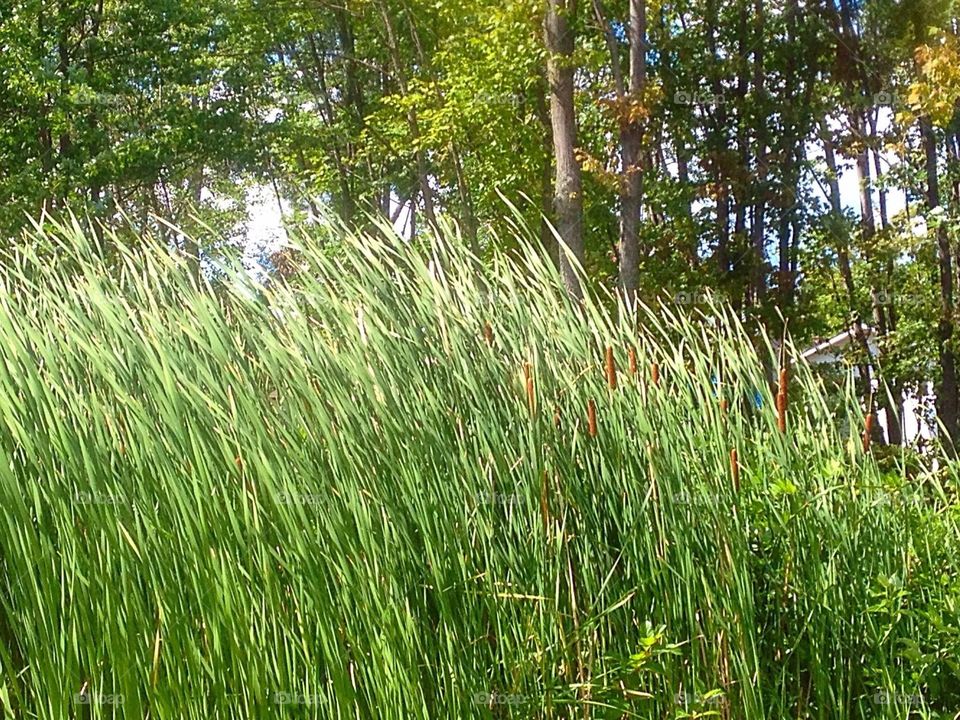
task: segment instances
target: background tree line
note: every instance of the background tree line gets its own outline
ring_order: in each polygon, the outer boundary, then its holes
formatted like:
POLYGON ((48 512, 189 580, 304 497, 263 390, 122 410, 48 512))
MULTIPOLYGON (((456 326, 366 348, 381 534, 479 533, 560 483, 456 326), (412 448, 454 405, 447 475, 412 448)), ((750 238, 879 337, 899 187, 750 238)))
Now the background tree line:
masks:
POLYGON ((72 208, 85 216, 168 235, 172 244, 188 242, 156 218, 164 218, 206 240, 193 256, 227 253, 242 237, 249 188, 265 187, 292 224, 331 213, 360 228, 382 215, 415 236, 446 220, 455 221, 463 241, 480 253, 502 241, 513 220, 500 194, 512 200, 561 267, 572 292, 582 291, 558 249, 558 235, 587 270, 587 280, 641 296, 696 305, 708 289, 779 334, 786 324, 800 343, 850 327, 861 364, 872 363, 896 391, 936 380, 939 416, 954 439, 958 433, 956 256, 960 210, 960 50, 956 10, 949 0, 478 0, 468 3, 439 0, 150 0, 14 0, 0 9, 0 220, 5 238, 15 238, 30 216, 72 208), (867 357, 866 326, 878 333, 878 357, 867 357))

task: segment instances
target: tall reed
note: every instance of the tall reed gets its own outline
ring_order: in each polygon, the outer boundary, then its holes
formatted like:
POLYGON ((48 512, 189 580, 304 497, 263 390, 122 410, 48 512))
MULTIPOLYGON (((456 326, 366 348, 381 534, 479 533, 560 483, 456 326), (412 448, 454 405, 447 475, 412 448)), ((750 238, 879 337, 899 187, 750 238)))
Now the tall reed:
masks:
POLYGON ((960 706, 955 665, 959 567, 955 468, 886 471, 859 443, 861 411, 851 393, 840 418, 830 413, 824 390, 802 362, 792 364, 790 434, 781 434, 764 368, 774 358, 768 340, 718 305, 706 316, 685 316, 666 306, 617 311, 610 296, 570 300, 551 265, 526 246, 482 263, 443 239, 422 248, 339 230, 339 252, 305 244, 299 276, 260 287, 229 267, 215 286, 194 280, 183 262, 150 237, 134 248, 116 241, 109 254, 75 228, 48 226, 10 252, 0 272, 0 700, 5 717, 68 718, 612 718, 721 717, 754 719, 938 717, 960 706), (603 347, 630 347, 630 368, 651 367, 651 380, 616 384, 611 351, 606 374, 598 372, 603 347))

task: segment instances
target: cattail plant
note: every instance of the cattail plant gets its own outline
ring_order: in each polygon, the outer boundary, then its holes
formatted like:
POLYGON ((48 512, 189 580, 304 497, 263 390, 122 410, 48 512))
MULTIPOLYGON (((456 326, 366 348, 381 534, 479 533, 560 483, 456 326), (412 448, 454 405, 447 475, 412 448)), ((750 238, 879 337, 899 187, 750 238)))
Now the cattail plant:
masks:
POLYGON ((611 346, 607 346, 605 356, 605 362, 607 382, 610 390, 616 390, 617 386, 617 375, 613 347, 611 346))
POLYGON ((866 423, 852 387, 834 399, 800 361, 790 368, 792 389, 806 406, 791 422, 791 442, 769 442, 769 423, 739 418, 740 401, 768 381, 756 348, 770 346, 759 330, 745 328, 732 309, 716 308, 716 324, 644 308, 639 336, 588 288, 576 311, 551 262, 512 238, 480 268, 453 233, 390 243, 389 225, 378 235, 342 234, 303 246, 304 271, 261 288, 242 272, 195 284, 164 240, 115 241, 109 269, 78 231, 60 228, 24 243, 11 239, 0 268, 0 710, 4 718, 206 720, 212 716, 263 718, 300 716, 309 697, 309 716, 428 720, 516 715, 531 718, 679 716, 673 688, 727 689, 729 718, 889 718, 958 705, 950 683, 923 683, 923 708, 877 704, 871 682, 896 696, 917 694, 918 678, 949 676, 960 642, 942 628, 956 626, 957 587, 944 568, 960 567, 957 500, 940 478, 956 483, 956 464, 918 465, 909 482, 925 489, 922 503, 886 503, 899 478, 881 468, 873 453, 849 455, 849 431, 866 423), (719 401, 709 379, 695 372, 670 385, 669 402, 647 402, 647 388, 660 382, 660 366, 643 358, 677 358, 679 346, 696 370, 723 363, 727 423, 705 423, 719 401), (629 366, 641 387, 604 405, 604 439, 598 437, 598 348, 637 346, 629 366), (910 617, 867 612, 890 577, 910 580, 910 617), (531 418, 540 398, 565 410, 565 427, 585 425, 582 432, 544 432, 531 418), (517 298, 486 318, 483 299, 492 281, 510 288, 517 298), (629 662, 639 647, 652 651, 639 675, 629 662), (754 483, 736 454, 741 447, 763 482, 754 483), (354 342, 360 305, 366 319, 366 344, 354 342), (443 257, 443 273, 425 271, 431 256, 443 257), (493 340, 492 321, 501 353, 475 351, 493 340), (647 382, 635 372, 638 356, 650 370, 647 382), (263 703, 270 692, 299 703, 263 703), (901 652, 904 647, 924 647, 919 660, 901 652), (683 497, 712 501, 694 508, 683 497), (500 695, 523 703, 503 708, 500 695))
POLYGON ((546 469, 541 473, 540 502, 541 518, 545 535, 549 532, 550 522, 549 494, 548 479, 548 474, 546 469))
POLYGON ((637 361, 636 352, 635 348, 631 346, 628 350, 628 367, 629 373, 631 377, 636 377, 638 370, 638 366, 637 361))
POLYGON ((868 411, 865 417, 864 424, 864 429, 862 435, 862 448, 865 453, 869 451, 871 446, 872 436, 875 418, 875 413, 871 411, 868 411))
POLYGON ((782 367, 779 372, 778 386, 778 390, 776 398, 777 424, 779 432, 786 433, 787 423, 788 389, 788 375, 786 367, 782 367))
POLYGON ((739 479, 739 470, 738 453, 736 448, 732 448, 730 452, 730 467, 733 486, 735 491, 739 491, 740 486, 739 479))
POLYGON ((532 366, 530 362, 526 362, 524 366, 524 379, 528 408, 531 416, 535 414, 535 398, 534 383, 532 371, 532 366))

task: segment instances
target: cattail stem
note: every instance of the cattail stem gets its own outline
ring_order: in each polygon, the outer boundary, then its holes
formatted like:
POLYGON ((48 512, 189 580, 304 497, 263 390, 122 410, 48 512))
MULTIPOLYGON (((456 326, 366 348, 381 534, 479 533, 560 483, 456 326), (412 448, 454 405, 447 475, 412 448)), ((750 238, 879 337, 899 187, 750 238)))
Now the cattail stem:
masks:
POLYGON ((596 436, 597 432, 597 423, 596 406, 594 401, 592 398, 588 400, 587 410, 588 416, 588 433, 591 438, 596 436))
POLYGON ((606 355, 605 359, 606 363, 606 372, 609 390, 615 390, 617 386, 617 380, 616 367, 613 348, 609 345, 606 349, 606 355))

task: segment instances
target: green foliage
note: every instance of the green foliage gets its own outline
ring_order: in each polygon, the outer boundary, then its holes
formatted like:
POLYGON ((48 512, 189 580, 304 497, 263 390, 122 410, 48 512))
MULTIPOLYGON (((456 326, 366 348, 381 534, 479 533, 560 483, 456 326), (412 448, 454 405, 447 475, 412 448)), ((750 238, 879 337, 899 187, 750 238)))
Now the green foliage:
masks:
MULTIPOLYGON (((103 223, 127 224, 132 217, 142 230, 165 233, 162 218, 191 228, 195 215, 218 233, 236 238, 247 214, 243 202, 250 173, 257 160, 256 127, 248 110, 249 97, 256 95, 251 78, 255 62, 238 71, 232 56, 240 51, 243 14, 236 4, 216 0, 188 4, 72 0, 53 4, 23 0, 0 12, 0 45, 6 49, 0 67, 0 164, 12 170, 0 177, 0 231, 6 241, 19 235, 30 216, 62 216, 67 208, 103 223)), ((212 244, 205 250, 212 255, 222 251, 212 244)))

